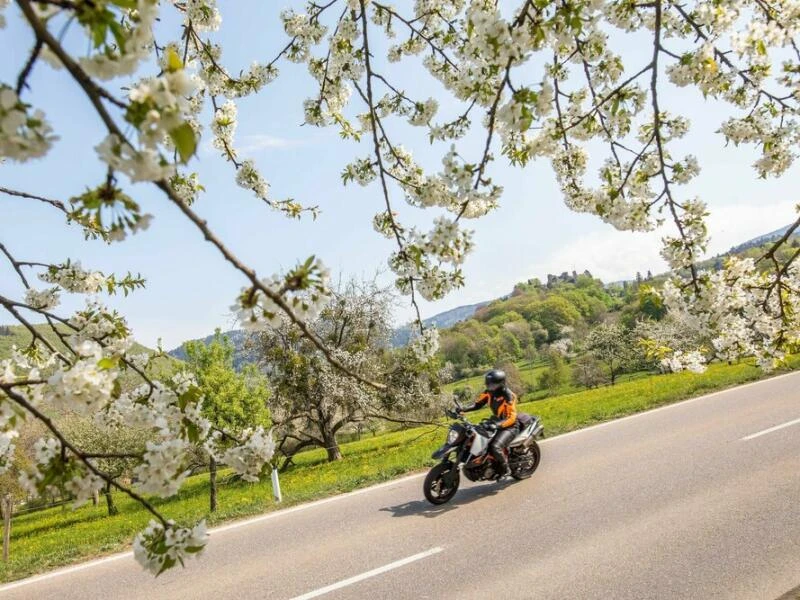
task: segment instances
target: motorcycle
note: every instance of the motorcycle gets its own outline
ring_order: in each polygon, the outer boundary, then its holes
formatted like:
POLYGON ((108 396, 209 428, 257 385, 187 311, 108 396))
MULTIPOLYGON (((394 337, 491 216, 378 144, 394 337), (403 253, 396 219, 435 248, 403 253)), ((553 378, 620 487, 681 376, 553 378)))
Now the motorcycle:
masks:
MULTIPOLYGON (((445 414, 457 422, 452 423, 448 431, 446 442, 431 455, 433 459, 442 459, 440 463, 433 467, 425 478, 423 490, 426 500, 435 505, 440 505, 450 501, 459 488, 461 472, 472 482, 497 479, 498 472, 496 462, 489 452, 489 444, 496 430, 487 419, 478 424, 473 424, 461 414, 461 405, 456 402, 456 410, 445 409, 445 414)), ((517 480, 529 478, 539 466, 541 455, 536 439, 542 435, 543 427, 538 417, 521 413, 517 416, 521 426, 520 431, 505 451, 507 455, 511 476, 517 480)))

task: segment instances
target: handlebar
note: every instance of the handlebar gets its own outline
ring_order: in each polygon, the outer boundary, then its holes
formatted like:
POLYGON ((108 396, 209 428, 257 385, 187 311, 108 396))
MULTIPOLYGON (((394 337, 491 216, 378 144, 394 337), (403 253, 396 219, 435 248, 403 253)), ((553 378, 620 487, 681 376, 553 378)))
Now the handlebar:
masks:
POLYGON ((469 421, 460 410, 460 405, 458 410, 445 409, 445 415, 450 418, 454 419, 473 426, 477 426, 487 430, 495 429, 495 431, 498 427, 497 423, 489 419, 485 419, 476 425, 469 421))

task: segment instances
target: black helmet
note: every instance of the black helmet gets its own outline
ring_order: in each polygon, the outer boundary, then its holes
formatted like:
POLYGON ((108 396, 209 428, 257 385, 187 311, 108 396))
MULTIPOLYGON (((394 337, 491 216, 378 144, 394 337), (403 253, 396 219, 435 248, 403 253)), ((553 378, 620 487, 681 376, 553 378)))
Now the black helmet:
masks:
POLYGON ((494 369, 485 374, 485 383, 486 389, 493 391, 497 390, 505 386, 506 382, 506 373, 502 370, 494 369))

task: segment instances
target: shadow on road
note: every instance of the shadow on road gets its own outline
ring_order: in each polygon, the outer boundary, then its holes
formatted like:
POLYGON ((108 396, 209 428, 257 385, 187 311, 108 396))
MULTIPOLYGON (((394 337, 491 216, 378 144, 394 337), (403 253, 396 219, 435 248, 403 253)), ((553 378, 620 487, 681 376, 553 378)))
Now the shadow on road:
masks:
POLYGON ((453 499, 447 504, 436 506, 431 504, 425 500, 414 500, 393 506, 381 508, 381 512, 389 512, 395 517, 421 516, 428 518, 433 518, 454 510, 460 507, 496 494, 516 482, 510 479, 506 479, 498 483, 484 484, 459 490, 453 499))

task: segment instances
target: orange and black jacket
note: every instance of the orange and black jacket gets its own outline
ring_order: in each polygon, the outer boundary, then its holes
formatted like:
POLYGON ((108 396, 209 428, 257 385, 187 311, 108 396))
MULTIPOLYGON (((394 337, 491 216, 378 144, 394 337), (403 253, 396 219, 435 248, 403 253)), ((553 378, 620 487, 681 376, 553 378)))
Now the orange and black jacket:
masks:
POLYGON ((488 404, 497 423, 499 428, 505 429, 514 426, 517 420, 516 399, 516 395, 512 392, 506 386, 495 391, 485 391, 481 394, 472 407, 465 409, 465 412, 481 409, 488 404))

